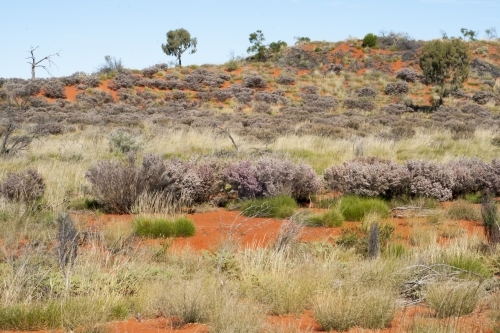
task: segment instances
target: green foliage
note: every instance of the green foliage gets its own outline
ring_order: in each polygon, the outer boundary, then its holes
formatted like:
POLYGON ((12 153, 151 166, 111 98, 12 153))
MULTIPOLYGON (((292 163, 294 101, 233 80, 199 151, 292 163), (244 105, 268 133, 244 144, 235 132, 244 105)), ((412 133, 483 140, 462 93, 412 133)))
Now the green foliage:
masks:
POLYGON ((187 237, 195 235, 195 226, 192 221, 184 217, 178 218, 174 220, 169 220, 162 218, 136 217, 132 223, 135 234, 142 237, 162 238, 173 237, 187 237))
POLYGON ((464 200, 472 204, 480 204, 482 199, 482 196, 480 192, 474 192, 476 193, 471 193, 467 194, 464 196, 464 200))
POLYGON ((486 278, 492 277, 492 274, 488 268, 484 265, 480 257, 473 253, 451 253, 453 254, 444 255, 443 259, 443 263, 461 270, 466 271, 459 275, 460 277, 465 278, 479 278, 479 276, 486 278))
POLYGON ((340 209, 346 221, 361 221, 365 216, 367 214, 371 212, 376 213, 381 217, 384 218, 388 217, 390 210, 387 204, 384 200, 377 198, 371 198, 363 197, 352 195, 348 195, 342 197, 340 201, 340 209))
POLYGON ((311 42, 311 39, 308 37, 294 37, 294 38, 296 41, 295 45, 300 44, 298 45, 303 44, 311 42))
POLYGON ((400 258, 406 256, 409 252, 408 248, 403 244, 399 243, 389 243, 385 248, 383 252, 383 256, 386 258, 400 258))
POLYGON ((266 40, 265 39, 264 35, 261 30, 257 30, 256 32, 250 34, 249 37, 249 42, 254 45, 250 46, 247 50, 247 53, 255 53, 254 58, 257 61, 264 61, 265 59, 266 46, 262 43, 266 40))
POLYGON ((109 139, 110 150, 113 152, 118 152, 122 153, 135 152, 139 150, 141 145, 133 134, 119 129, 114 131, 110 134, 109 139))
POLYGON ((102 204, 100 204, 97 200, 88 198, 79 198, 69 202, 67 206, 67 209, 74 210, 98 210, 104 208, 102 204))
POLYGON ((244 201, 241 206, 242 214, 246 216, 257 217, 283 218, 287 218, 293 215, 298 207, 297 203, 294 199, 289 196, 283 195, 272 197, 272 198, 255 199, 244 201))
POLYGON ((460 30, 464 38, 468 38, 470 42, 471 41, 477 41, 477 37, 479 33, 475 31, 464 28, 460 28, 462 29, 460 30))
POLYGON ((344 221, 344 218, 338 207, 335 207, 324 213, 318 214, 314 214, 306 217, 304 222, 308 225, 314 226, 335 227, 341 227, 344 221))
POLYGON ((377 37, 376 35, 372 33, 367 33, 363 39, 363 47, 375 47, 377 43, 377 37))
POLYGON ((43 304, 39 303, 35 303, 27 305, 20 304, 16 305, 0 307, 0 330, 24 331, 57 329, 63 327, 71 331, 76 328, 83 330, 81 331, 95 329, 97 325, 110 320, 123 319, 128 316, 129 312, 125 305, 119 302, 101 299, 93 300, 82 298, 74 298, 64 301, 49 301, 43 304))
POLYGON ((186 29, 180 28, 181 29, 171 30, 166 33, 167 39, 167 43, 162 45, 163 52, 169 56, 176 56, 179 66, 182 66, 181 57, 183 53, 187 50, 191 48, 190 54, 196 53, 197 39, 191 37, 190 33, 186 29))
POLYGON ((35 330, 57 328, 61 320, 61 315, 57 305, 53 301, 45 305, 34 305, 28 306, 18 305, 2 307, 0 309, 0 329, 5 330, 35 330))
POLYGON ((470 71, 470 62, 471 58, 468 44, 462 40, 458 39, 453 39, 449 40, 436 40, 426 43, 423 48, 420 58, 420 65, 424 79, 428 82, 436 85, 440 87, 439 98, 439 104, 442 104, 442 99, 446 94, 448 90, 445 86, 449 86, 453 89, 460 87, 464 81, 468 78, 470 71))
POLYGON ((287 47, 287 43, 283 41, 279 40, 278 42, 273 42, 269 44, 269 48, 272 53, 278 53, 283 49, 287 47))

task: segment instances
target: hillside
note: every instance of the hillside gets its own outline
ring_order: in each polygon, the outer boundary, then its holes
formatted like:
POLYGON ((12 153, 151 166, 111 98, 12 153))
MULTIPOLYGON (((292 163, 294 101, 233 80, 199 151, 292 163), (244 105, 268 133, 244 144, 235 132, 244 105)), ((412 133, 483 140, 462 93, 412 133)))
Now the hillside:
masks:
POLYGON ((121 73, 95 74, 76 73, 71 76, 44 80, 38 79, 32 82, 16 79, 1 79, 0 106, 4 112, 10 105, 22 105, 24 122, 58 124, 66 127, 75 124, 133 126, 146 119, 175 128, 225 126, 240 134, 259 138, 266 135, 266 130, 279 134, 293 133, 323 135, 333 137, 363 136, 367 133, 380 132, 382 126, 403 133, 405 127, 445 128, 458 132, 471 131, 478 127, 498 126, 499 83, 495 81, 500 75, 500 43, 484 41, 469 43, 473 58, 471 65, 472 73, 463 88, 447 98, 443 107, 433 113, 428 113, 434 93, 431 87, 420 82, 420 72, 418 56, 423 42, 409 41, 401 45, 396 44, 374 49, 362 48, 360 40, 336 43, 315 42, 294 46, 272 55, 265 63, 237 60, 218 66, 206 65, 167 69, 165 65, 153 66, 143 70, 125 70, 121 73))

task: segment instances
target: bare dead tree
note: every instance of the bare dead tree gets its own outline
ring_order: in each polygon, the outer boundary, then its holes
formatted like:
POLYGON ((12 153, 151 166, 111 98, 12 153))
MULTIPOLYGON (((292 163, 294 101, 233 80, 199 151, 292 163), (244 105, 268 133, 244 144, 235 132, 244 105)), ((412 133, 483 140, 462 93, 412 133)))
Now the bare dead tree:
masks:
POLYGON ((52 74, 50 70, 51 66, 52 65, 53 65, 58 68, 56 64, 51 59, 55 56, 59 56, 60 58, 59 52, 46 56, 40 60, 36 61, 36 56, 35 58, 34 51, 40 46, 38 46, 34 48, 30 45, 30 51, 31 56, 30 56, 25 59, 30 59, 30 62, 26 62, 31 65, 31 66, 32 79, 35 79, 35 70, 38 66, 46 70, 49 75, 52 76, 52 74), (49 62, 47 66, 40 64, 45 61, 49 62))

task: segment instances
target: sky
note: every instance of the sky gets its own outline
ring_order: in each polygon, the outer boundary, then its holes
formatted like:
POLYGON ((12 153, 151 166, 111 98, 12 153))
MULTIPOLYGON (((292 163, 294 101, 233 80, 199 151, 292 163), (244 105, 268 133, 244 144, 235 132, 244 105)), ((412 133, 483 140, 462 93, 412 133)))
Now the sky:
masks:
MULTIPOLYGON (((51 67, 53 77, 66 76, 78 71, 92 73, 103 63, 106 54, 121 60, 124 66, 131 69, 142 69, 158 63, 167 63, 175 59, 162 52, 161 44, 166 42, 166 32, 180 28, 188 30, 198 41, 197 52, 193 54, 184 53, 182 57, 183 65, 221 64, 229 60, 231 55, 246 56, 249 45, 249 34, 260 29, 266 38, 266 43, 281 40, 293 45, 295 37, 308 37, 312 40, 333 42, 355 37, 362 39, 365 34, 385 31, 406 32, 415 39, 426 40, 440 38, 442 30, 450 36, 459 36, 461 27, 477 31, 483 39, 485 29, 496 27, 500 35, 500 0, 471 1, 467 0, 321 0, 150 0, 1 0, 0 13, 0 77, 30 78, 31 71, 28 59, 30 47, 38 47, 34 55, 39 59, 58 52, 60 56, 52 58, 57 67, 51 67)), ((49 77, 42 68, 37 68, 37 77, 49 77)))

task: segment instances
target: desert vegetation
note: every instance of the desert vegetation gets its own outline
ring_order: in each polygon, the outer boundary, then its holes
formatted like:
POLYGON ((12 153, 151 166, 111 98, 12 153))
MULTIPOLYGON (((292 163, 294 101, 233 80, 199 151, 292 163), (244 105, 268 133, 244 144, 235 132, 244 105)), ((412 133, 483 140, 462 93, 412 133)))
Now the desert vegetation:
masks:
POLYGON ((289 47, 282 41, 266 44, 262 30, 250 34, 249 58, 233 58, 224 65, 181 66, 181 54, 198 43, 183 29, 169 31, 163 52, 176 57, 179 67, 156 64, 141 70, 129 69, 109 55, 95 74, 77 73, 67 77, 46 79, 0 79, 0 330, 112 331, 117 325, 149 323, 159 330, 193 329, 205 332, 297 332, 389 329, 393 332, 498 332, 500 326, 498 201, 500 195, 499 80, 500 74, 499 41, 477 40, 466 28, 463 40, 418 41, 403 33, 367 34, 364 39, 324 43, 297 36, 297 44, 289 47), (455 62, 443 61, 443 55, 452 52, 455 62))

